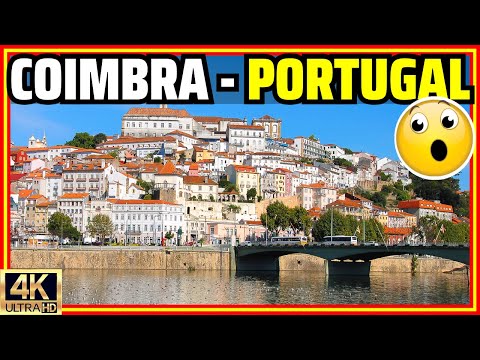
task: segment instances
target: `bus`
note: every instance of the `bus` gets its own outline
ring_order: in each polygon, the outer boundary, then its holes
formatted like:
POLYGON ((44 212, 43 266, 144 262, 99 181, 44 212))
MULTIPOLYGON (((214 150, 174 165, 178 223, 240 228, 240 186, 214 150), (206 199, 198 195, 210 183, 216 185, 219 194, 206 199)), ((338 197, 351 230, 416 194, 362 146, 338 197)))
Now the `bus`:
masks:
POLYGON ((322 243, 326 245, 352 245, 356 246, 357 244, 357 237, 355 236, 339 235, 335 235, 333 236, 327 236, 322 239, 322 243))
POLYGON ((271 243, 274 244, 297 245, 306 245, 308 241, 307 237, 305 236, 276 236, 271 238, 271 243))

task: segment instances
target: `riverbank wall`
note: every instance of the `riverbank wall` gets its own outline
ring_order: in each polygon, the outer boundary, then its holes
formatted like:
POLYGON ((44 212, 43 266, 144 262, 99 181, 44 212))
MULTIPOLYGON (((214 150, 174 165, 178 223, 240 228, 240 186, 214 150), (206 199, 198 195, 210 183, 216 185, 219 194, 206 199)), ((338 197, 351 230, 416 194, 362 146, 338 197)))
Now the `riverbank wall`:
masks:
MULTIPOLYGON (((134 269, 157 270, 231 270, 230 252, 211 251, 167 250, 105 249, 100 250, 34 249, 12 249, 11 254, 11 268, 50 268, 73 269, 134 269)), ((293 254, 280 257, 279 261, 281 270, 299 271, 325 271, 324 259, 309 255, 301 254, 293 254)), ((465 268, 464 264, 446 259, 418 257, 413 263, 416 273, 435 273, 457 271, 465 268)), ((412 271, 412 256, 392 256, 373 260, 371 264, 370 273, 380 272, 403 273, 412 271)))

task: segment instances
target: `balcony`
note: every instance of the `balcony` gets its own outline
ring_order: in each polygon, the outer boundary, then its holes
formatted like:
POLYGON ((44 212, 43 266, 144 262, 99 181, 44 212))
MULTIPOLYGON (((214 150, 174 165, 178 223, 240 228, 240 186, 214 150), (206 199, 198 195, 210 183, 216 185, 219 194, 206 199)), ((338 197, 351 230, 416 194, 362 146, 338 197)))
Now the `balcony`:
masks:
POLYGON ((141 231, 135 230, 128 230, 124 233, 127 235, 141 235, 142 233, 141 231))
POLYGON ((86 178, 77 178, 76 181, 79 182, 86 182, 86 178))
POLYGON ((99 187, 97 186, 91 186, 89 189, 89 191, 98 191, 99 189, 99 187))
POLYGON ((89 182, 99 182, 99 179, 97 178, 91 178, 90 177, 89 182))
POLYGON ((81 186, 79 186, 75 189, 78 191, 85 191, 86 189, 87 188, 83 185, 81 186))
POLYGON ((73 182, 73 179, 66 179, 68 178, 64 179, 64 182, 73 182))
POLYGON ((63 190, 64 192, 69 191, 73 191, 73 188, 64 188, 63 190))

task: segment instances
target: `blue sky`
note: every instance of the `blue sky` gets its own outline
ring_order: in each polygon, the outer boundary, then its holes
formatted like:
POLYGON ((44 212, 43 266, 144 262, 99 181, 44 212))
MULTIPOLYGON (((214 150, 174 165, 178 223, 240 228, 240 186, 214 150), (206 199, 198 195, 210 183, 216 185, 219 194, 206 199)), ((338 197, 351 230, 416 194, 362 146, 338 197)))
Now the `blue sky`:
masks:
MULTIPOLYGON (((247 118, 248 122, 266 114, 283 120, 282 136, 287 137, 315 135, 323 143, 334 143, 342 147, 347 147, 355 151, 365 151, 381 157, 385 156, 398 160, 394 143, 394 130, 398 118, 406 106, 389 103, 373 106, 360 103, 356 105, 287 105, 275 104, 255 105, 233 104, 197 105, 170 105, 176 109, 186 109, 190 114, 195 115, 247 118)), ((15 145, 26 145, 31 134, 40 139, 45 129, 49 145, 63 144, 74 137, 76 132, 87 132, 93 134, 102 132, 108 135, 120 133, 122 116, 132 107, 157 107, 157 105, 23 105, 11 104, 11 137, 15 145)), ((459 175, 461 190, 470 189, 469 178, 469 166, 466 166, 459 175)))

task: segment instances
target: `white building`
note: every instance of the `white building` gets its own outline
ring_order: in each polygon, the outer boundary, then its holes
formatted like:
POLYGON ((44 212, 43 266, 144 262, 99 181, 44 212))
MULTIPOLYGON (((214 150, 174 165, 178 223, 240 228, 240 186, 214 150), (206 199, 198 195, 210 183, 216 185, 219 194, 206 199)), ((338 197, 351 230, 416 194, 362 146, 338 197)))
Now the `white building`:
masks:
POLYGON ((327 205, 337 200, 337 189, 328 186, 324 183, 313 183, 315 184, 302 185, 297 188, 297 196, 300 198, 301 206, 308 210, 314 207, 317 207, 324 211, 327 205))
POLYGON ((108 201, 112 203, 112 220, 114 227, 114 238, 120 242, 146 244, 152 243, 161 244, 162 235, 164 238, 167 232, 172 232, 176 241, 177 235, 179 229, 185 230, 185 224, 182 205, 177 204, 161 200, 129 200, 109 199, 108 201))
POLYGON ((296 149, 299 156, 314 159, 325 157, 325 152, 323 147, 318 140, 302 137, 304 136, 298 136, 294 138, 294 142, 293 147, 296 149))
POLYGON ((57 198, 57 205, 58 211, 69 216, 72 220, 72 224, 76 227, 78 231, 82 233, 82 234, 86 232, 87 221, 86 206, 89 199, 89 193, 67 193, 57 198))
POLYGON ((187 200, 194 198, 197 200, 203 200, 216 201, 218 194, 218 184, 214 181, 206 177, 200 176, 184 176, 183 178, 184 190, 185 196, 187 200))
POLYGON ((229 124, 227 131, 227 138, 229 145, 235 147, 239 151, 245 152, 246 151, 255 152, 260 151, 264 151, 265 147, 265 132, 263 126, 253 125, 241 125, 229 124))
POLYGON ((273 139, 277 139, 281 138, 281 134, 282 120, 280 119, 276 119, 268 115, 265 115, 259 118, 254 118, 252 121, 252 125, 257 125, 262 126, 265 130, 265 137, 273 139))
POLYGON ((163 136, 168 133, 177 130, 193 135, 195 125, 198 125, 191 115, 184 109, 179 110, 168 108, 164 104, 161 108, 131 108, 122 118, 121 136, 146 137, 156 137, 163 136))
POLYGON ((345 150, 334 144, 324 144, 326 145, 322 145, 324 152, 327 158, 334 159, 339 157, 343 155, 345 155, 345 150))
POLYGON ((256 152, 254 153, 250 153, 246 155, 243 164, 247 166, 252 166, 257 168, 260 167, 267 167, 273 169, 279 168, 281 163, 281 157, 279 154, 272 152, 256 152))
POLYGON ((74 151, 80 148, 71 146, 64 145, 60 145, 58 146, 53 146, 42 148, 33 148, 25 150, 26 153, 29 159, 37 158, 38 159, 51 161, 54 158, 58 156, 65 156, 69 154, 74 151))
POLYGON ((150 153, 160 150, 164 146, 166 155, 172 154, 174 150, 178 147, 178 140, 170 136, 146 137, 138 138, 140 137, 132 137, 119 137, 118 139, 105 142, 98 145, 97 149, 105 153, 113 150, 126 149, 136 151, 140 151, 136 156, 143 157, 150 153))
POLYGON ((112 165, 103 161, 98 163, 80 164, 72 165, 63 169, 62 178, 63 176, 63 193, 88 192, 93 197, 98 198, 103 197, 107 192, 106 174, 112 174, 116 171, 112 165))
POLYGON ((43 195, 50 200, 55 200, 63 194, 62 176, 48 171, 48 173, 45 169, 35 175, 31 180, 32 186, 31 188, 35 190, 40 194, 43 195))

